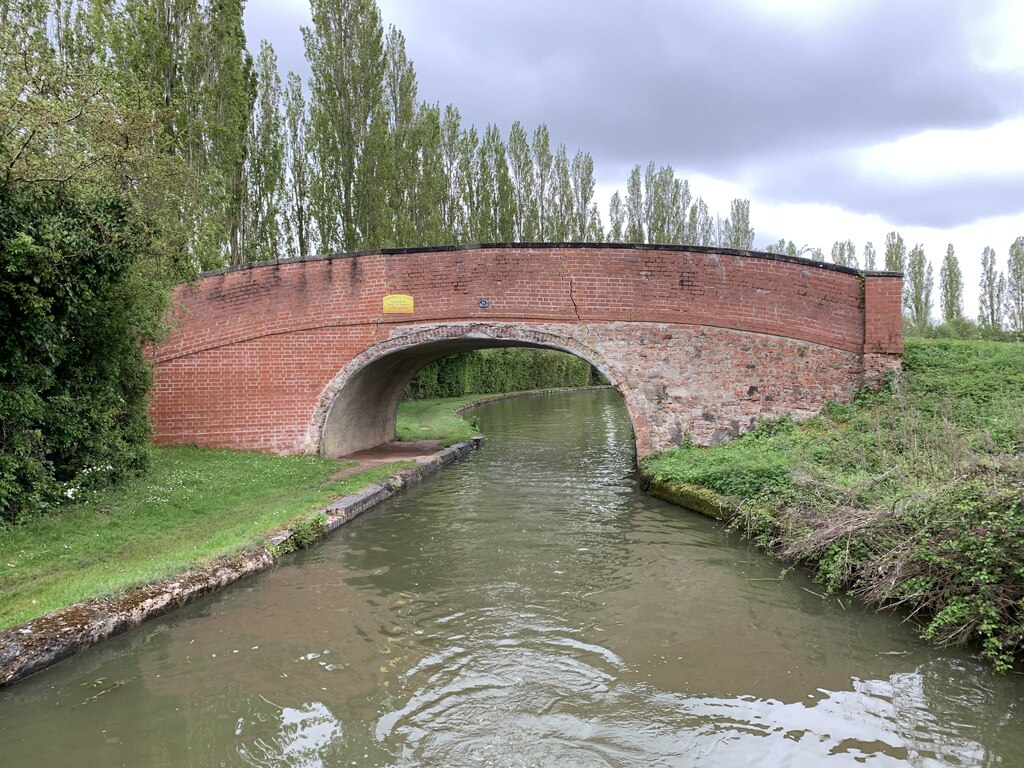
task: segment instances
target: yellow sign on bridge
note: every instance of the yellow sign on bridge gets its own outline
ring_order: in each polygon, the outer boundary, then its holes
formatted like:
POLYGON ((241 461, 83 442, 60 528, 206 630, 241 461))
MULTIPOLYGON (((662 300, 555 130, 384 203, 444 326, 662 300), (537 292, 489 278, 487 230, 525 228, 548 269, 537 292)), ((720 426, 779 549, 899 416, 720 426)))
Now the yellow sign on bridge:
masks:
POLYGON ((410 314, 414 312, 414 299, 411 295, 399 294, 391 294, 383 297, 382 310, 383 314, 410 314))

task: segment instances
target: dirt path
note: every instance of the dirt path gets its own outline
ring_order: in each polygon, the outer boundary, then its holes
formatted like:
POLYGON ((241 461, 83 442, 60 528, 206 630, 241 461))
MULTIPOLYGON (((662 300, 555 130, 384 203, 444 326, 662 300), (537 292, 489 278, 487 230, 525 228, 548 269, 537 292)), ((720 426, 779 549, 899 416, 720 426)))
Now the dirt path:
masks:
POLYGON ((339 463, 355 461, 354 465, 345 467, 330 477, 323 485, 327 485, 375 466, 394 462, 411 460, 422 461, 434 455, 439 450, 440 440, 424 440, 412 442, 391 442, 383 445, 349 454, 338 458, 339 463))

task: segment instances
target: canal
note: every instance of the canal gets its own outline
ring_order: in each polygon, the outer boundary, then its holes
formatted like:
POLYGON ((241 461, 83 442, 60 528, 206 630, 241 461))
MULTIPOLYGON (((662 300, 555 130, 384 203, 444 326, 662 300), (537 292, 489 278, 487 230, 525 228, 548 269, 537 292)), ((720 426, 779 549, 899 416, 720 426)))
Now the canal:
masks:
POLYGON ((497 402, 476 411, 489 443, 482 451, 359 518, 324 543, 286 559, 274 570, 77 656, 0 694, 0 762, 4 767, 225 766, 1024 766, 1024 676, 997 676, 969 652, 930 649, 896 616, 868 613, 847 601, 821 597, 819 587, 762 556, 711 521, 646 496, 637 488, 629 420, 616 393, 602 390, 497 402))

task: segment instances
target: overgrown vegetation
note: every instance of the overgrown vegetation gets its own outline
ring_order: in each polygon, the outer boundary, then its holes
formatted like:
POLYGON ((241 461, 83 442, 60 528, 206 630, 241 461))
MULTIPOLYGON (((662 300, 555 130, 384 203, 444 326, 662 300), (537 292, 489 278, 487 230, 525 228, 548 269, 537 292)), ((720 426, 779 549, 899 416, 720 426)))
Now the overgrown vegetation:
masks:
POLYGON ((442 398, 457 398, 467 395, 512 392, 552 388, 586 386, 592 382, 592 368, 585 360, 566 353, 526 348, 495 348, 457 354, 440 359, 424 367, 408 386, 405 395, 406 399, 416 400, 442 398))
POLYGON ((751 433, 717 448, 686 446, 644 461, 645 473, 664 482, 695 485, 718 492, 735 513, 731 525, 769 551, 810 568, 816 580, 830 590, 849 590, 873 606, 901 608, 921 623, 924 636, 940 643, 980 642, 982 652, 998 669, 1007 670, 1024 648, 1024 417, 1024 346, 1006 343, 910 340, 907 345, 904 369, 881 393, 863 392, 850 404, 834 404, 818 417, 797 424, 787 420, 764 424, 751 433))

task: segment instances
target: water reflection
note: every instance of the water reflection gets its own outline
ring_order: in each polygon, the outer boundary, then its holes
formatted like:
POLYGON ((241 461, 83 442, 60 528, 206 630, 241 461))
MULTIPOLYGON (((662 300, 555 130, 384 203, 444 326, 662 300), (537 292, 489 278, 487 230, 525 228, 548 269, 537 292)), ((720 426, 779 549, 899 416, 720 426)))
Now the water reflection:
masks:
POLYGON ((796 573, 779 582, 780 567, 723 534, 715 524, 639 494, 633 477, 630 426, 615 395, 590 394, 498 403, 479 414, 491 441, 484 451, 345 528, 327 543, 292 558, 275 570, 82 655, 0 695, 0 750, 4 766, 395 766, 532 765, 1024 766, 1024 678, 995 676, 968 654, 928 650, 900 621, 820 598, 796 573))

